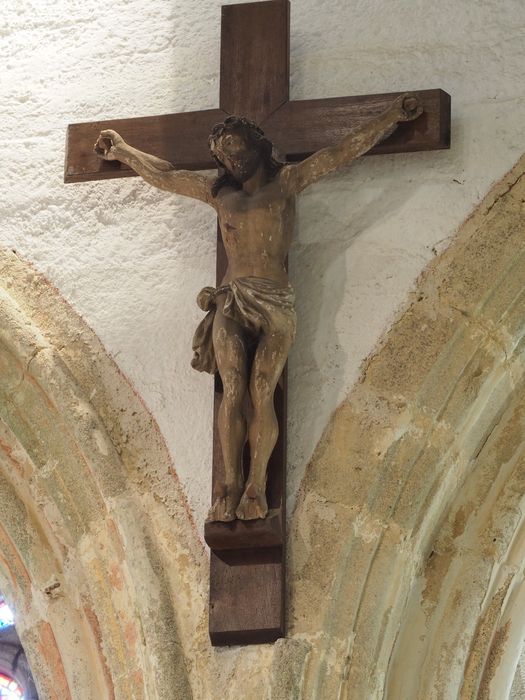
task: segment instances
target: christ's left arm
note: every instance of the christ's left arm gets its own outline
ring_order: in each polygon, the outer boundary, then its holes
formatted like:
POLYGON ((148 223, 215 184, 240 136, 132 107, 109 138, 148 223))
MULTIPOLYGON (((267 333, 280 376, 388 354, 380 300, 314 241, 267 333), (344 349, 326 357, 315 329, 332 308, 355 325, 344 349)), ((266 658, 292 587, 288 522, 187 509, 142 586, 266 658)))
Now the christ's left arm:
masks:
POLYGON ((339 144, 319 150, 298 164, 291 164, 284 167, 280 172, 280 179, 284 187, 289 194, 297 194, 326 175, 347 164, 367 152, 384 138, 392 133, 397 126, 398 122, 416 119, 424 111, 418 106, 416 97, 405 94, 397 98, 387 110, 377 118, 371 120, 357 132, 353 132, 343 139, 339 144))

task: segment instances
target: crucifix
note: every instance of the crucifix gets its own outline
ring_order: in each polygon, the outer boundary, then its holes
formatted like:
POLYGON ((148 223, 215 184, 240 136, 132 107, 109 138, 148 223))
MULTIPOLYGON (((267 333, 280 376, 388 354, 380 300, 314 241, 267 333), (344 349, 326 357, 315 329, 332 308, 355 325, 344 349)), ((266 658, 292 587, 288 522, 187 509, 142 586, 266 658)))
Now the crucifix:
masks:
MULTIPOLYGON (((235 338, 236 324, 260 325, 258 338, 280 335, 287 352, 274 351, 266 365, 257 354, 261 347, 251 347, 243 330, 237 331, 247 362, 258 366, 260 381, 253 379, 252 406, 246 406, 247 415, 262 406, 266 378, 273 366, 275 391, 271 398, 279 430, 261 447, 256 437, 245 440, 246 428, 235 428, 237 418, 225 418, 226 397, 236 393, 229 376, 239 376, 238 367, 228 365, 235 347, 207 361, 199 342, 194 342, 200 369, 223 364, 215 378, 214 431, 211 516, 205 525, 205 538, 211 550, 209 628, 212 645, 225 645, 272 642, 285 634, 284 604, 286 420, 286 355, 295 330, 292 294, 283 263, 288 247, 273 251, 265 215, 253 215, 238 248, 234 239, 245 224, 241 196, 270 191, 270 179, 276 180, 282 202, 346 160, 336 161, 341 150, 355 157, 363 153, 397 153, 447 148, 450 144, 450 96, 440 89, 411 92, 409 99, 400 93, 289 102, 289 0, 270 0, 222 7, 220 105, 218 109, 161 116, 75 124, 68 127, 65 183, 70 183, 136 175, 134 168, 149 182, 163 188, 171 173, 210 169, 219 164, 227 170, 211 186, 205 177, 177 175, 171 191, 187 194, 216 207, 223 230, 218 232, 217 289, 207 288, 199 295, 199 306, 211 312, 216 337, 235 338), (270 153, 264 168, 253 161, 246 143, 257 142, 265 150, 269 141, 275 143, 287 164, 304 164, 296 167, 277 162, 270 153), (241 252, 258 237, 269 237, 256 265, 241 252), (241 463, 238 490, 231 497, 231 458, 241 463), (256 450, 272 453, 262 458, 263 468, 254 465, 256 450), (216 312, 224 321, 224 328, 216 321, 216 312), (232 266, 241 273, 227 276, 232 266), (271 308, 270 319, 260 317, 271 308), (234 309, 228 319, 225 307, 234 309)), ((262 208, 270 210, 277 200, 272 194, 262 208)))

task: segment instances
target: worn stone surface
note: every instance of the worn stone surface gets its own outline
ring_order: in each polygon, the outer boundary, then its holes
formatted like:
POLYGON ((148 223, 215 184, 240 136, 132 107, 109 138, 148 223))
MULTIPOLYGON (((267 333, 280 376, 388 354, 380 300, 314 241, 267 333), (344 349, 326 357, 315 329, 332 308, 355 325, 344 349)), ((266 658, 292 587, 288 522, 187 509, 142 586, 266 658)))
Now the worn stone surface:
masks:
POLYGON ((523 323, 518 323, 515 306, 522 293, 520 260, 525 246, 524 159, 488 196, 460 232, 455 243, 424 273, 407 309, 400 315, 377 353, 366 364, 361 384, 337 411, 308 468, 295 514, 290 560, 292 571, 291 598, 294 634, 309 638, 322 631, 309 656, 304 697, 383 698, 508 697, 520 653, 522 557, 524 480, 523 461, 523 323), (457 298, 467 279, 473 280, 470 293, 463 296, 463 313, 458 312, 457 298), (478 277, 477 268, 488 270, 478 277))
POLYGON ((156 424, 89 329, 73 313, 44 278, 34 273, 11 252, 1 253, 0 359, 3 380, 0 389, 0 471, 3 499, 1 523, 6 538, 0 570, 0 585, 18 612, 18 627, 36 674, 42 697, 119 697, 132 698, 189 696, 191 684, 182 649, 192 640, 205 610, 205 582, 206 560, 156 424), (192 631, 181 632, 188 622, 192 631))

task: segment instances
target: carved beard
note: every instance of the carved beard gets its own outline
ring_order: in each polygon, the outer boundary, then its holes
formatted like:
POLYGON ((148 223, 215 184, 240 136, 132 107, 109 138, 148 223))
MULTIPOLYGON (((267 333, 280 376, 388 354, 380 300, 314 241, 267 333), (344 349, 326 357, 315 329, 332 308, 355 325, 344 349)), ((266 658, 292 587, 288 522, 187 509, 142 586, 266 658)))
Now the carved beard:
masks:
POLYGON ((229 159, 232 165, 230 171, 233 176, 238 182, 243 183, 249 180, 256 172, 260 162, 259 154, 253 151, 248 153, 240 155, 234 157, 230 156, 229 159))

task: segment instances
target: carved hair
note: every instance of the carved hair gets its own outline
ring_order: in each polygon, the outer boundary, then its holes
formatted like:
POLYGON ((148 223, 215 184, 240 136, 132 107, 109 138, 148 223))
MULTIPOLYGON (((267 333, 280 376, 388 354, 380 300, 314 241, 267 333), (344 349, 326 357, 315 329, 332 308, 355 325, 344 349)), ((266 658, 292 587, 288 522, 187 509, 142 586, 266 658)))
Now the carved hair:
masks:
POLYGON ((244 117, 229 116, 224 121, 214 126, 209 137, 208 142, 212 156, 218 167, 226 171, 216 179, 212 186, 212 196, 216 196, 222 187, 227 186, 237 189, 242 189, 242 184, 238 182, 216 155, 216 143, 223 134, 233 132, 238 133, 243 137, 248 146, 253 148, 257 151, 263 162, 271 180, 285 164, 273 158, 273 144, 264 136, 264 132, 252 121, 244 117))

